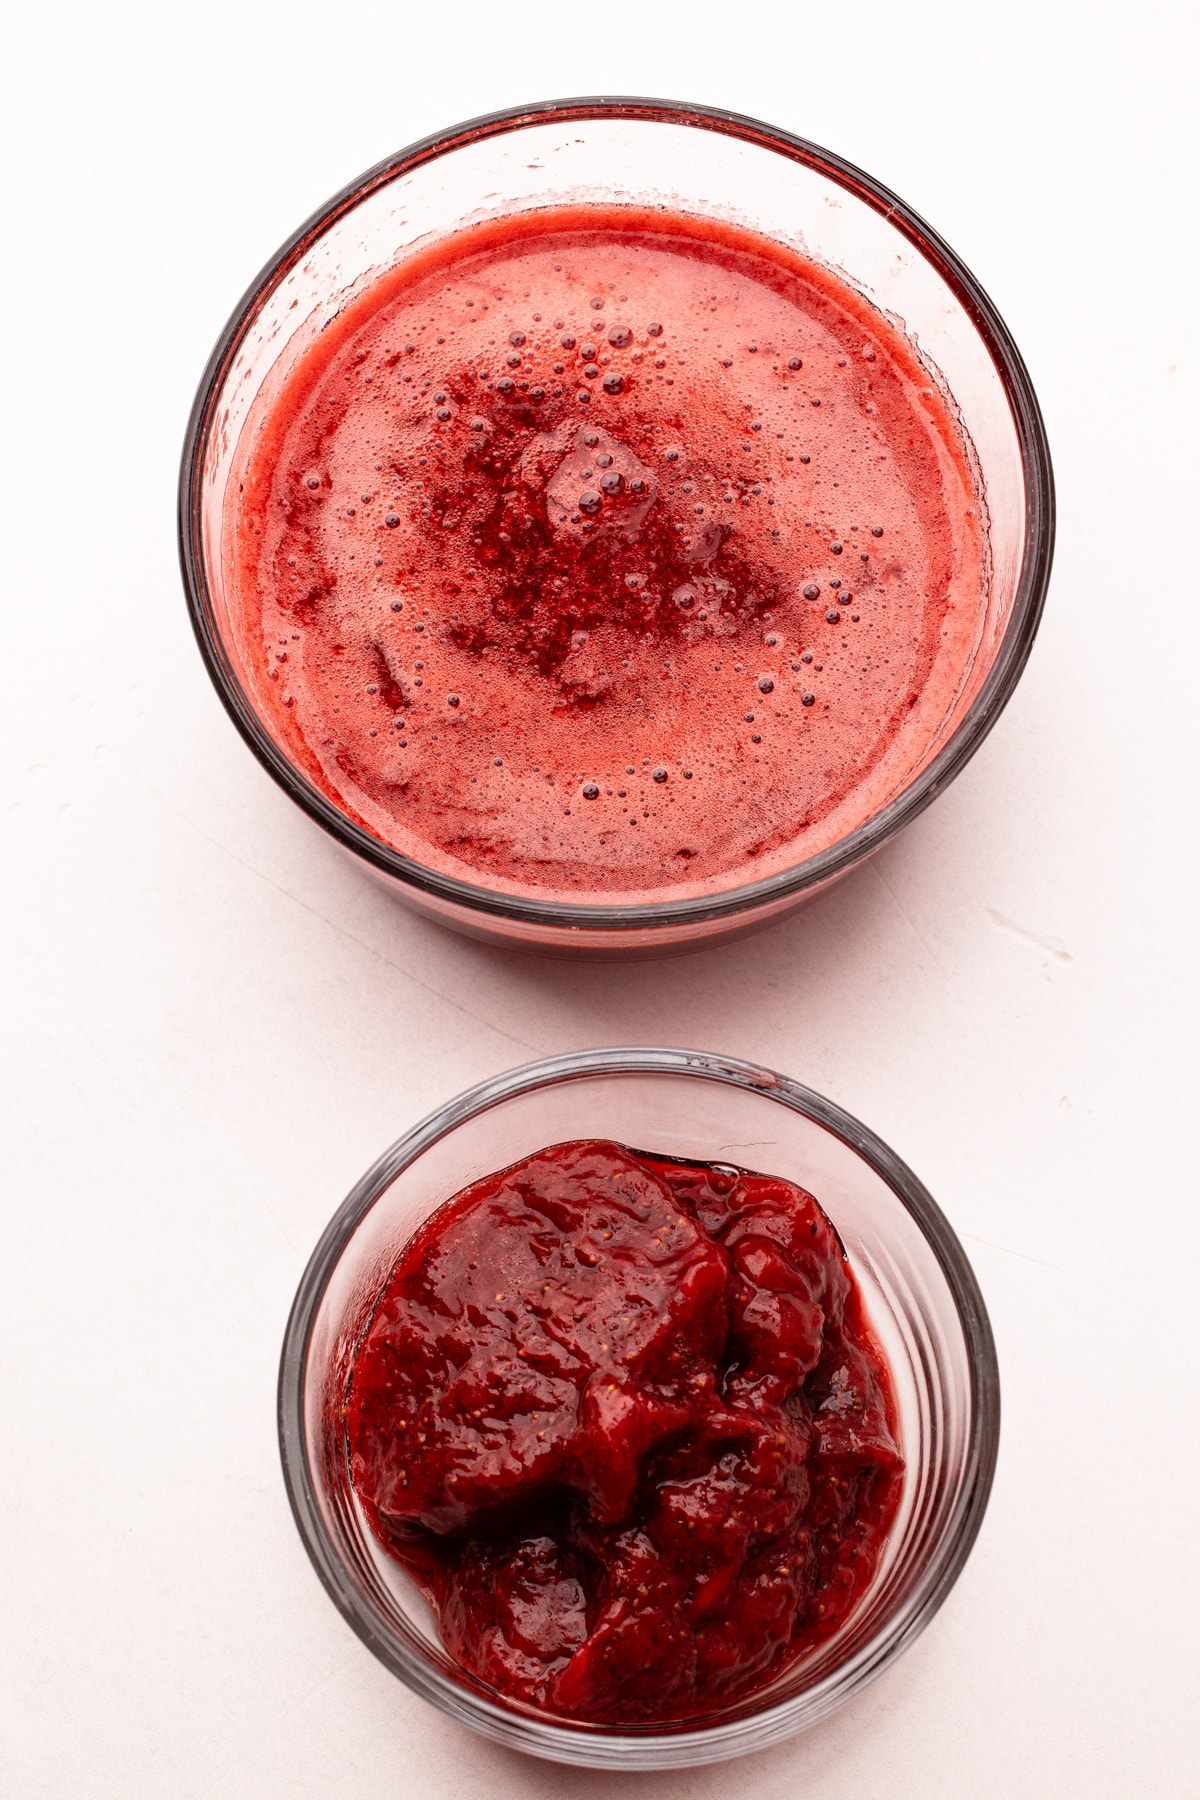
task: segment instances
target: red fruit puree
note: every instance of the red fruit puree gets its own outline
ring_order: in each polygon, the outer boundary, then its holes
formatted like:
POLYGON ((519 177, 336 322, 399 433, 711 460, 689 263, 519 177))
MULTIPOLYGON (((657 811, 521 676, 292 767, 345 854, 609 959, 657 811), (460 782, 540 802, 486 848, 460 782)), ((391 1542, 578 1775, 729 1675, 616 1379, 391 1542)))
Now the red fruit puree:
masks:
POLYGON ((260 403, 244 436, 224 524, 224 556, 248 687, 294 762, 350 819, 425 866, 488 888, 549 899, 651 900, 724 890, 793 865, 846 835, 895 795, 939 743, 977 647, 985 600, 984 557, 971 455, 951 408, 908 338, 835 274, 781 245, 732 226, 651 209, 584 206, 527 214, 446 237, 369 284, 320 332, 260 403))
POLYGON ((751 1695, 842 1624, 872 1577, 898 1502, 902 1474, 889 1376, 836 1232, 814 1199, 790 1182, 728 1168, 674 1164, 609 1142, 561 1144, 466 1189, 433 1216, 405 1249, 376 1306, 353 1365, 347 1412, 352 1481, 380 1541, 411 1570, 432 1603, 449 1653, 495 1690, 556 1714, 613 1724, 692 1718, 751 1695))

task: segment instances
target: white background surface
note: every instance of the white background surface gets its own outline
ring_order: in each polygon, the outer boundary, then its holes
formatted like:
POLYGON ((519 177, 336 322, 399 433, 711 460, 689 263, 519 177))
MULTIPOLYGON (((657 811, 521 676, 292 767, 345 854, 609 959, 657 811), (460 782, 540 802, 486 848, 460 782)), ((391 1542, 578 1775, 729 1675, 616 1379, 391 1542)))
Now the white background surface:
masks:
POLYGON ((1193 15, 1183 6, 920 0, 908 5, 612 0, 580 7, 251 0, 169 5, 47 3, 12 11, 3 36, 2 634, 5 1024, 0 1422, 3 1791, 14 1799, 523 1800, 805 1795, 807 1800, 1193 1795, 1197 1593, 1194 816, 1197 677, 1193 15), (737 946, 659 965, 586 968, 501 954, 444 935, 382 897, 270 784, 225 719, 190 638, 174 556, 174 481, 185 416, 208 350, 242 289, 282 238, 334 189, 385 154, 446 123, 527 99, 607 90, 701 99, 758 115, 825 143, 877 174, 936 224, 989 288, 1023 348, 1044 405, 1059 478, 1060 545, 1046 618, 1030 667, 999 728, 950 792, 876 862, 787 924, 737 946), (273 1413, 276 1354, 292 1292, 318 1233, 352 1181, 388 1141, 464 1085, 538 1054, 622 1040, 705 1046, 765 1061, 822 1089, 874 1126, 924 1177, 965 1239, 994 1314, 1007 1406, 999 1475, 979 1545, 949 1604, 916 1648, 851 1709, 793 1745, 717 1770, 621 1779, 527 1762, 477 1740, 412 1697, 355 1640, 324 1597, 291 1526, 278 1469, 273 1413))

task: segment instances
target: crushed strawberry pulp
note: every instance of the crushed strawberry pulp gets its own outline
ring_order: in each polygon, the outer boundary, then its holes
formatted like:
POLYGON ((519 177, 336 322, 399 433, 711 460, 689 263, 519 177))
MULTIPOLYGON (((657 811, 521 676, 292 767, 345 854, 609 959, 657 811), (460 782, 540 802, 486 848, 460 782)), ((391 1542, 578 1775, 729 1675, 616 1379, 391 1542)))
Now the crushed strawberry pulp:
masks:
POLYGON ((673 1163, 605 1141, 562 1143, 467 1188, 431 1217, 405 1249, 375 1306, 352 1367, 346 1416, 352 1482, 377 1538, 413 1574, 433 1606, 447 1651, 492 1690, 553 1715, 614 1725, 693 1719, 747 1699, 842 1625, 871 1582, 897 1508, 902 1478, 891 1381, 837 1233, 814 1198, 790 1182, 728 1167, 673 1163))

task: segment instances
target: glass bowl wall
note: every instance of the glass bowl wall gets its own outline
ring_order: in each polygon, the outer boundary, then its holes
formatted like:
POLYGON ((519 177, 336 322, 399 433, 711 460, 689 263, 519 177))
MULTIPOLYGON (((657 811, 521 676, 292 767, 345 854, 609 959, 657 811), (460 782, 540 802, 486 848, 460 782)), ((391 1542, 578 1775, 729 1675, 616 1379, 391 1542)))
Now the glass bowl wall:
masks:
POLYGON ((185 584, 199 643, 220 695, 253 752, 294 800, 401 898, 449 926, 518 946, 573 952, 652 954, 754 929, 792 908, 862 860, 922 810, 972 754, 1006 702, 1031 646, 1048 578, 1053 540, 1053 492, 1048 452, 1033 390, 1012 340, 987 296, 939 237, 887 189, 837 157, 785 132, 716 109, 654 101, 605 98, 551 103, 470 122, 401 152, 341 192, 281 249, 240 304, 206 370, 187 433, 180 487, 180 542, 185 584), (908 333, 957 413, 975 469, 986 526, 986 598, 973 655, 940 728, 915 765, 893 768, 871 817, 839 841, 780 873, 700 896, 628 905, 523 898, 448 876, 387 846, 345 814, 298 767, 274 733, 258 668, 231 590, 227 498, 246 454, 243 430, 258 405, 280 389, 301 352, 356 293, 423 243, 467 224, 587 200, 657 206, 748 226, 832 268, 908 333))
POLYGON ((780 1076, 730 1059, 675 1050, 613 1049, 554 1059, 508 1073, 459 1097, 392 1146, 363 1177, 329 1225, 304 1275, 288 1326, 280 1373, 280 1441, 288 1490, 300 1534, 331 1598, 373 1653, 416 1692, 486 1736, 517 1749, 568 1763, 626 1769, 677 1767, 715 1761, 777 1742, 825 1718, 887 1666, 924 1627, 955 1580, 974 1540, 990 1491, 999 1431, 999 1389, 994 1347, 983 1301, 962 1248, 925 1188, 875 1135, 824 1098, 780 1076), (600 1137, 675 1158, 728 1163, 792 1179, 814 1192, 839 1231, 893 1375, 906 1473, 899 1511, 873 1583, 843 1629, 753 1698, 699 1723, 617 1731, 552 1718, 499 1696, 454 1663, 442 1649, 429 1609, 411 1579, 379 1547, 352 1492, 342 1410, 354 1356, 374 1304, 402 1248, 425 1218, 465 1185, 559 1141, 600 1137))

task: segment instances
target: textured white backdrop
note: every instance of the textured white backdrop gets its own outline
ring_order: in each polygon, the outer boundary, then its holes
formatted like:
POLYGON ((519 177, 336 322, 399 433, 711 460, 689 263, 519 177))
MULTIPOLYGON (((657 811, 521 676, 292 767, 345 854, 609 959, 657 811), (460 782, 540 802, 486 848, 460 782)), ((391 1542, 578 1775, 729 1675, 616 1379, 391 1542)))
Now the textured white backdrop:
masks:
POLYGON ((617 0, 587 6, 215 1, 199 6, 48 1, 10 13, 0 63, 2 796, 5 847, 2 1263, 0 1787, 15 1800, 557 1800, 557 1796, 846 1800, 1179 1797, 1195 1793, 1196 1560, 1195 853, 1198 630, 1194 551, 1196 373, 1191 8, 1015 0, 839 4, 617 0), (213 695, 190 637, 175 562, 173 508, 178 447, 196 378, 234 300, 281 238, 331 192, 381 156, 446 123, 527 99, 605 90, 704 99, 776 121, 861 162, 933 221, 990 289, 1025 352, 1047 416, 1062 505, 1058 559, 1043 631, 1014 703, 967 773, 899 843, 801 916, 744 944, 657 966, 579 969, 457 942, 392 905, 288 804, 245 751, 213 695), (806 1739, 725 1769, 632 1779, 555 1769, 491 1749, 407 1694, 348 1633, 311 1574, 286 1510, 273 1434, 275 1359, 292 1292, 317 1234, 351 1182, 388 1141, 459 1088, 537 1054, 621 1040, 708 1046, 779 1066, 856 1111, 913 1163, 965 1238, 994 1315, 1007 1408, 997 1488, 977 1549, 949 1604, 919 1645, 861 1701, 806 1739))

